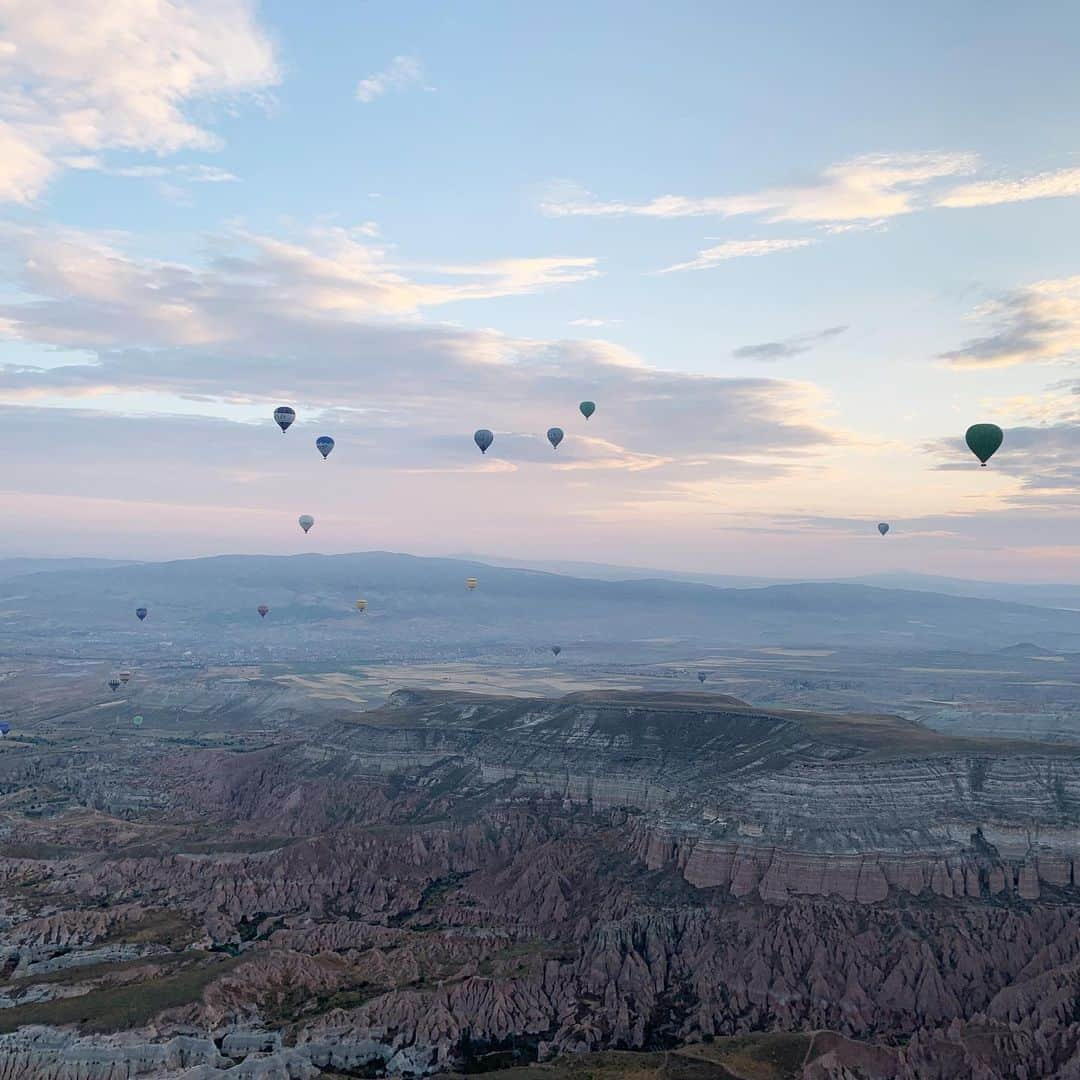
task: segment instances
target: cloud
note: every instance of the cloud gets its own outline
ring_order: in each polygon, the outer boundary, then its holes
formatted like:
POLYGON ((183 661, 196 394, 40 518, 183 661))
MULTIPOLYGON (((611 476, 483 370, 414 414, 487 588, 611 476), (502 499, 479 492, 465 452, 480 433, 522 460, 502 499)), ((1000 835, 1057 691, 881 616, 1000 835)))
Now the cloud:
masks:
POLYGON ((743 240, 731 240, 700 251, 695 259, 667 267, 657 272, 663 273, 714 268, 727 260, 745 257, 758 257, 801 248, 811 245, 814 241, 808 238, 777 238, 773 239, 743 240))
POLYGON ((618 325, 622 320, 596 318, 592 317, 582 317, 570 321, 569 325, 582 327, 595 328, 610 325, 618 325))
POLYGON ((15 0, 0 0, 6 47, 0 55, 0 198, 19 203, 31 202, 71 155, 95 154, 114 149, 165 154, 187 149, 216 149, 219 139, 184 113, 192 102, 257 93, 277 83, 279 76, 271 43, 257 24, 252 4, 245 0, 109 0, 107 18, 98 6, 67 0, 36 4, 15 0))
POLYGON ((789 358, 809 351, 816 345, 842 334, 849 328, 845 324, 828 328, 812 334, 789 338, 782 341, 760 343, 738 347, 733 352, 733 356, 740 359, 748 359, 764 361, 771 361, 789 358))
POLYGON ((0 319, 12 319, 18 337, 71 347, 105 347, 138 344, 193 346, 259 334, 259 326, 267 317, 279 324, 318 318, 340 327, 361 319, 411 315, 423 309, 457 302, 520 295, 593 277, 597 272, 594 259, 574 256, 505 259, 469 265, 410 267, 393 262, 384 248, 371 242, 369 224, 353 229, 324 227, 293 240, 239 231, 213 240, 208 264, 202 267, 137 259, 123 250, 114 239, 72 230, 7 229, 4 239, 21 260, 22 289, 36 300, 0 305, 0 319))
POLYGON ((12 229, 6 237, 16 256, 25 299, 0 305, 0 323, 13 340, 60 351, 48 364, 0 366, 0 400, 27 406, 77 402, 103 410, 102 430, 117 410, 185 408, 227 415, 262 416, 282 399, 294 403, 304 419, 316 415, 353 450, 335 454, 336 462, 357 453, 367 468, 477 467, 471 432, 482 425, 497 431, 493 458, 558 465, 564 472, 603 469, 621 473, 659 475, 663 487, 680 471, 755 458, 763 474, 810 466, 816 448, 828 446, 839 437, 822 425, 824 395, 807 383, 771 379, 706 377, 651 369, 625 349, 604 341, 519 339, 492 331, 424 321, 419 314, 429 306, 466 298, 525 292, 591 267, 518 259, 432 269, 450 280, 431 283, 408 275, 382 251, 346 230, 321 231, 300 242, 242 233, 216 238, 203 264, 191 266, 139 258, 123 250, 115 237, 12 229), (584 430, 575 405, 586 397, 602 403, 604 428, 584 430), (542 434, 555 423, 568 430, 555 460, 542 434))
MULTIPOLYGON (((1039 504, 1045 509, 1080 508, 1080 423, 1066 421, 1036 426, 1026 425, 1006 426, 1004 442, 987 468, 1019 482, 1019 491, 1005 500, 1013 505, 1039 504)), ((940 458, 936 468, 943 471, 972 470, 974 459, 961 438, 952 438, 932 444, 928 449, 940 458)))
POLYGON ((991 321, 995 327, 991 334, 970 339, 954 350, 941 354, 943 359, 958 367, 1010 366, 1023 363, 1067 360, 1080 355, 1080 275, 1067 278, 1043 280, 1013 291, 986 305, 977 312, 978 316, 991 321))
POLYGON ((1019 179, 976 182, 958 186, 947 192, 935 205, 942 207, 955 208, 967 208, 987 206, 1046 198, 1060 198, 1080 195, 1080 168, 1074 167, 1037 174, 1019 179))
POLYGON ((388 67, 359 81, 356 90, 356 99, 363 103, 370 103, 392 90, 402 90, 414 85, 422 84, 424 80, 424 69, 420 60, 412 56, 398 55, 393 58, 388 67))
POLYGON ((920 207, 919 191, 932 181, 973 172, 979 163, 976 154, 937 152, 925 153, 864 155, 830 166, 810 182, 772 188, 746 194, 698 197, 666 194, 643 203, 605 201, 567 181, 560 182, 541 203, 541 211, 551 216, 639 216, 661 218, 755 215, 769 222, 823 222, 876 221, 908 213, 920 207))

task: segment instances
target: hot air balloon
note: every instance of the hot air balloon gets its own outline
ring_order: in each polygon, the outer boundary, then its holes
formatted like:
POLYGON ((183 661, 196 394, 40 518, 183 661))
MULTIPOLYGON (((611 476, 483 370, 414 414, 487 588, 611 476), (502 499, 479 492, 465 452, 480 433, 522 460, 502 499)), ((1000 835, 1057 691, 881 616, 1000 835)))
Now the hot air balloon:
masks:
POLYGON ((121 684, 120 680, 117 678, 113 678, 109 680, 107 684, 111 690, 115 693, 119 688, 121 684))
POLYGON ((143 723, 143 719, 142 715, 135 715, 132 720, 133 725, 137 727, 141 727, 143 723))
POLYGON ((333 449, 335 445, 334 438, 324 435, 317 438, 315 445, 325 460, 333 449))
POLYGON ((130 680, 133 674, 129 671, 121 671, 118 675, 119 680, 126 685, 130 680))
POLYGON ((699 671, 697 674, 698 681, 703 684, 707 678, 707 672, 699 671))
POLYGON ((362 614, 366 611, 368 604, 367 600, 362 598, 356 600, 356 610, 362 614))
POLYGON ((478 429, 474 434, 474 441, 483 454, 492 445, 494 438, 493 433, 487 429, 478 429))
POLYGON ((557 657, 561 653, 562 649, 560 645, 552 645, 551 648, 552 653, 557 657))
POLYGON ((303 514, 298 518, 298 522, 305 534, 310 530, 314 523, 314 519, 311 515, 303 514))
POLYGON ((288 406, 280 406, 275 409, 273 416, 274 419, 284 434, 294 421, 296 417, 295 410, 288 406))
POLYGON ((265 618, 265 617, 269 611, 269 607, 265 604, 261 604, 257 606, 257 611, 261 618, 265 618))
POLYGON ((466 587, 469 591, 473 591, 477 588, 478 584, 478 579, 474 577, 467 578, 465 583, 466 587))
POLYGON ((979 423, 968 428, 965 437, 966 442, 970 450, 980 461, 984 468, 988 461, 1002 444, 1004 435, 1002 429, 995 424, 985 423, 979 423))
POLYGON ((0 736, 6 737, 10 730, 10 725, 8 721, 4 720, 5 721, 0 721, 0 736))
POLYGON ((547 438, 554 449, 557 449, 564 437, 564 432, 559 427, 553 427, 547 430, 547 438))
POLYGON ((587 421, 594 413, 596 409, 596 406, 594 402, 586 400, 581 402, 579 406, 580 411, 587 421))
POLYGON ((144 621, 148 614, 148 609, 145 607, 137 607, 135 613, 139 621, 144 621))
POLYGON ((879 532, 883 537, 888 533, 890 529, 890 525, 885 522, 881 522, 876 526, 879 532))

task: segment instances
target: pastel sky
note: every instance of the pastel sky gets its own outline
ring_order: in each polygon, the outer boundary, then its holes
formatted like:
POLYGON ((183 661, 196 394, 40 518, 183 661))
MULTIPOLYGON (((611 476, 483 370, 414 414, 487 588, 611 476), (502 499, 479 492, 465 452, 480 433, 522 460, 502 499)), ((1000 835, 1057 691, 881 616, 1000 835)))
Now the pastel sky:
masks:
POLYGON ((793 577, 903 569, 999 579, 1080 581, 1080 117, 1079 10, 1074 3, 647 3, 632 0, 470 4, 266 0, 0 0, 0 483, 7 510, 0 555, 181 556, 233 552, 400 550, 431 554, 467 551, 793 577), (984 470, 962 445, 965 427, 980 420, 1002 425, 1006 445, 984 470), (284 402, 300 415, 285 437, 269 417, 284 402), (471 443, 478 426, 497 435, 486 458, 471 443), (324 464, 313 441, 326 432, 338 445, 324 464), (568 432, 556 453, 543 436, 553 424, 568 432), (587 424, 576 409, 584 397, 599 405, 587 424), (295 523, 301 512, 317 518, 306 538, 295 523))

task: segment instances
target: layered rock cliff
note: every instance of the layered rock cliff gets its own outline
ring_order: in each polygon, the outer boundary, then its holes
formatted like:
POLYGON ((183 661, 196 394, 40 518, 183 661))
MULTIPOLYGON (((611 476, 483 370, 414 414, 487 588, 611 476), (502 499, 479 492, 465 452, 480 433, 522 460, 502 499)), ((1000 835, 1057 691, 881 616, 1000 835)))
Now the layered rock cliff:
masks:
MULTIPOLYGON (((763 1030, 823 1032, 803 1071, 807 1077, 1025 1077, 1080 1075, 1080 900, 1074 867, 1080 841, 1080 755, 1067 749, 947 738, 891 717, 840 717, 764 711, 722 696, 577 695, 551 702, 402 692, 378 712, 329 719, 292 743, 250 752, 206 751, 128 761, 129 783, 154 792, 149 810, 122 825, 89 808, 52 818, 5 817, 11 858, 4 860, 0 944, 7 954, 0 1029, 0 1077, 106 1078, 141 1075, 220 1075, 417 1074, 461 1066, 477 1057, 503 1064, 611 1048, 649 1050, 763 1030)), ((59 768, 51 778, 56 791, 79 790, 75 774, 59 768)))

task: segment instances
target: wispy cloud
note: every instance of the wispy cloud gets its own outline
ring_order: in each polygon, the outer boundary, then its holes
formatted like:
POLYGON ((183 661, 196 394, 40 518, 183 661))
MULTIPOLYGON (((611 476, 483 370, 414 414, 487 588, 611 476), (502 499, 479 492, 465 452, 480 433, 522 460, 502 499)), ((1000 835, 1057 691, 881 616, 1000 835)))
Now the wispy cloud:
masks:
POLYGON ((406 55, 399 55, 394 57, 386 68, 360 80, 356 89, 356 99, 365 104, 370 103, 389 92, 402 90, 415 85, 422 85, 425 79, 423 64, 418 58, 406 55))
POLYGON ((277 83, 279 76, 273 48, 256 21, 252 5, 244 0, 222 0, 212 5, 189 0, 149 5, 139 0, 111 0, 106 19, 96 7, 75 3, 3 4, 5 51, 0 60, 7 89, 0 97, 0 200, 29 204, 57 172, 74 161, 111 150, 171 153, 185 149, 215 149, 220 139, 190 119, 184 108, 197 101, 259 92, 277 83))
POLYGON ((976 154, 935 152, 929 153, 863 155, 828 167, 810 183, 787 185, 744 194, 708 196, 663 195, 642 203, 604 200, 564 180, 541 203, 542 211, 551 216, 639 216, 661 218, 755 215, 769 222, 837 222, 885 219, 910 212, 919 206, 919 190, 933 181, 974 172, 979 162, 976 154))
POLYGON ((827 328, 816 333, 789 338, 781 341, 767 342, 742 346, 732 351, 735 358, 768 361, 786 359, 809 351, 817 345, 844 333, 848 328, 846 324, 827 328))
POLYGON ((995 328, 991 334, 970 339, 956 349, 943 353, 942 358, 959 367, 1009 366, 1029 362, 1045 362, 1071 359, 1080 356, 1080 275, 1067 278, 1043 280, 1013 291, 980 308, 976 315, 991 322, 995 328))
POLYGON ((694 259, 664 268, 657 272, 666 273, 713 268, 728 260, 747 257, 758 257, 801 248, 811 245, 816 241, 809 238, 773 238, 775 239, 732 240, 701 250, 694 259))
POLYGON ((593 328, 597 328, 610 325, 618 325, 622 320, 590 317, 582 317, 570 321, 569 325, 581 327, 593 328))
POLYGON ((972 208, 1041 199, 1080 196, 1080 168, 1067 168, 1037 174, 1012 180, 999 180, 976 182, 958 186, 946 193, 936 204, 941 207, 956 208, 972 208))

